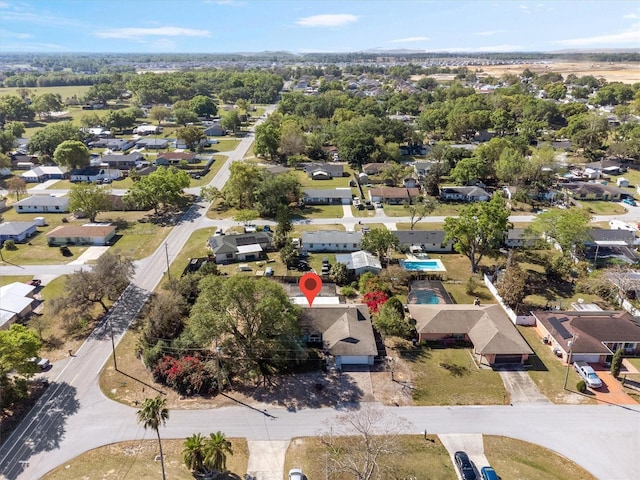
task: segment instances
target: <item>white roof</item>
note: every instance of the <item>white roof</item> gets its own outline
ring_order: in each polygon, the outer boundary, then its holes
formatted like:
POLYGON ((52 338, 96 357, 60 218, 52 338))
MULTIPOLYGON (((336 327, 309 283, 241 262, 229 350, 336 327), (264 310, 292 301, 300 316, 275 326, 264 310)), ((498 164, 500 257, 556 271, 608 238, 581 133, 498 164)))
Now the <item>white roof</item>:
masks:
POLYGON ((239 254, 258 253, 263 251, 262 247, 258 244, 252 244, 248 245, 238 246, 237 249, 239 254))
MULTIPOLYGON (((320 305, 340 305, 339 297, 316 297, 313 301, 313 306, 320 305)), ((308 306, 308 302, 306 297, 291 297, 290 299, 294 304, 308 306)))
POLYGON ((0 298, 0 302, 2 310, 6 312, 20 313, 34 301, 31 298, 22 296, 10 294, 3 294, 0 298))
POLYGON ((36 287, 25 283, 15 282, 10 284, 0 287, 0 296, 4 296, 6 294, 21 296, 26 296, 32 293, 36 287))
POLYGON ((16 317, 16 313, 7 312, 9 311, 0 310, 0 329, 2 329, 4 325, 10 322, 16 317))
POLYGON ((340 254, 336 255, 336 261, 345 264, 347 268, 355 270, 366 267, 369 267, 377 269, 382 269, 381 264, 377 257, 365 251, 359 251, 349 254, 340 254))

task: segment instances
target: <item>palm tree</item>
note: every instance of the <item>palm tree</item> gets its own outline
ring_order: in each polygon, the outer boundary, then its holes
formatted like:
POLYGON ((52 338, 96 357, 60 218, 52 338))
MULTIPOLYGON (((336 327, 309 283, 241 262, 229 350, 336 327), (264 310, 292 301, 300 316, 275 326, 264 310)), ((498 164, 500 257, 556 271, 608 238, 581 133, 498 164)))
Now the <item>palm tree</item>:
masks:
POLYGON ((143 403, 141 409, 137 411, 138 422, 143 424, 145 430, 148 428, 155 430, 158 439, 163 480, 166 480, 166 476, 164 464, 164 460, 161 440, 159 432, 160 425, 164 426, 169 416, 169 412, 166 406, 166 399, 159 396, 152 398, 147 398, 143 403))
POLYGON ((232 446, 231 442, 226 437, 224 433, 219 431, 215 433, 211 433, 209 438, 206 442, 206 451, 204 463, 208 469, 221 472, 226 470, 226 455, 228 454, 233 455, 232 446))
POLYGON ((204 468, 204 463, 206 456, 206 438, 199 433, 189 436, 185 441, 182 453, 183 460, 186 466, 191 470, 195 472, 201 472, 204 468))

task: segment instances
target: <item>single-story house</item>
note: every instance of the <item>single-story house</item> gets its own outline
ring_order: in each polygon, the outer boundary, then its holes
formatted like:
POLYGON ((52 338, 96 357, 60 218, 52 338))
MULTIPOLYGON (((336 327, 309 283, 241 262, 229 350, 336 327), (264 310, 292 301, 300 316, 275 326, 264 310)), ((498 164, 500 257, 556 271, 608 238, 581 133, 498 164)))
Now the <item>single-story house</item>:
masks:
POLYGON ((420 341, 436 341, 459 340, 468 341, 473 344, 474 353, 478 355, 490 365, 509 363, 523 363, 534 353, 528 344, 522 337, 515 326, 508 317, 500 305, 467 305, 445 304, 432 305, 428 304, 408 304, 409 316, 416 322, 416 328, 420 341))
POLYGON ((10 284, 0 287, 0 304, 2 308, 0 311, 0 329, 8 329, 10 325, 20 318, 23 318, 31 312, 33 304, 33 292, 36 287, 25 283, 15 282, 10 284))
POLYGON ((402 181, 402 183, 403 187, 408 188, 414 188, 418 187, 418 180, 414 178, 409 176, 410 177, 405 177, 402 181))
POLYGON ((369 163, 362 166, 362 169, 365 174, 370 175, 376 175, 380 173, 386 168, 390 165, 387 163, 379 162, 375 162, 373 163, 369 163))
POLYGON ((640 257, 633 247, 636 240, 635 232, 625 229, 608 229, 594 228, 588 231, 590 238, 585 241, 586 250, 585 255, 587 259, 595 263, 615 259, 630 264, 634 264, 640 261, 640 257))
POLYGON ((21 174, 20 176, 26 183, 36 183, 56 179, 64 179, 66 175, 66 169, 56 166, 38 166, 21 174))
POLYGON ((490 194, 480 187, 476 186, 450 186, 440 188, 440 199, 443 201, 462 201, 467 202, 488 201, 490 198, 490 194))
POLYGON ((138 163, 144 160, 144 156, 138 152, 133 152, 128 154, 107 155, 103 155, 100 159, 100 164, 110 168, 117 168, 123 170, 127 170, 133 168, 135 168, 138 163))
POLYGON ((336 262, 344 264, 351 273, 358 276, 368 272, 379 274, 382 269, 381 263, 377 257, 366 251, 360 251, 344 254, 336 254, 336 262))
POLYGON ((635 321, 633 316, 625 311, 533 311, 532 314, 536 320, 536 329, 543 339, 566 361, 571 350, 571 361, 582 361, 594 363, 606 363, 611 361, 614 354, 618 348, 622 348, 627 355, 640 355, 640 325, 635 321))
POLYGON ((155 162, 156 165, 161 166, 178 165, 183 160, 190 164, 199 162, 195 153, 189 152, 166 152, 159 155, 158 156, 155 162))
POLYGON ((0 246, 6 241, 9 240, 16 242, 23 242, 37 232, 37 224, 33 221, 30 222, 8 222, 0 223, 0 246))
POLYGON ((141 125, 133 129, 133 133, 139 135, 141 135, 158 134, 162 132, 162 128, 161 126, 149 125, 141 125))
POLYGON ((215 123, 211 125, 210 125, 204 130, 204 134, 207 136, 224 136, 227 134, 227 130, 222 127, 219 123, 215 123))
POLYGON ((524 228, 512 228, 507 231, 507 237, 505 241, 505 245, 510 248, 517 248, 530 247, 534 246, 537 240, 536 236, 534 234, 530 233, 524 228))
POLYGON ((334 189, 305 189, 303 192, 303 202, 308 205, 322 205, 326 204, 345 205, 349 205, 352 199, 351 188, 336 188, 334 189))
POLYGON ((11 169, 8 167, 0 167, 0 177, 7 177, 12 175, 11 169))
POLYGON ((153 138, 148 138, 144 139, 138 139, 136 142, 136 148, 155 149, 163 149, 168 148, 171 142, 167 139, 153 138))
POLYGON ((419 196, 420 192, 419 188, 393 187, 387 187, 383 188, 369 188, 369 197, 372 202, 379 202, 398 205, 407 202, 411 203, 413 199, 419 196))
POLYGON ((450 241, 445 241, 445 232, 442 230, 397 230, 390 232, 399 239, 399 247, 405 247, 411 250, 417 251, 418 247, 421 252, 453 252, 453 243, 450 241))
POLYGON ((610 186, 599 183, 585 182, 577 182, 573 183, 567 183, 563 185, 564 190, 573 198, 577 200, 602 200, 619 201, 622 194, 628 195, 626 191, 610 186))
POLYGON ((254 261, 264 256, 264 251, 272 248, 272 235, 268 232, 253 232, 249 233, 215 236, 209 238, 208 245, 212 252, 216 263, 221 264, 239 261, 254 261))
POLYGON ((615 229, 593 228, 588 231, 588 233, 590 238, 585 242, 587 246, 606 245, 632 246, 636 240, 635 232, 622 229, 615 229))
POLYGON ((17 202, 13 205, 14 209, 17 213, 59 213, 68 212, 69 199, 66 197, 59 197, 51 195, 33 195, 17 202))
POLYGON ((426 161, 416 161, 413 166, 414 170, 417 175, 422 176, 427 175, 429 172, 438 162, 426 161))
POLYGON ((311 252, 353 252, 360 249, 360 243, 363 236, 362 232, 350 231, 333 231, 328 230, 324 231, 308 231, 302 232, 301 241, 301 247, 305 250, 311 252))
POLYGON ((375 338, 367 306, 362 304, 342 304, 340 305, 315 305, 311 308, 302 308, 300 319, 304 335, 304 340, 312 346, 316 345, 323 349, 325 353, 332 357, 333 362, 338 369, 346 365, 373 365, 375 358, 378 354, 375 338))
POLYGON ((112 151, 125 151, 131 148, 136 144, 136 140, 132 139, 124 139, 102 138, 90 143, 91 148, 104 148, 108 149, 112 151))
POLYGON ((83 245, 102 246, 109 245, 116 233, 116 227, 109 224, 87 224, 79 226, 64 225, 56 227, 45 235, 49 246, 71 245, 83 245))
POLYGON ((117 168, 110 168, 90 167, 88 168, 72 170, 69 175, 71 182, 86 182, 90 183, 95 181, 109 179, 114 180, 122 177, 122 171, 117 168))
POLYGON ((313 163, 304 165, 303 170, 308 176, 310 178, 316 180, 323 180, 342 177, 344 173, 344 163, 329 163, 317 164, 313 163))

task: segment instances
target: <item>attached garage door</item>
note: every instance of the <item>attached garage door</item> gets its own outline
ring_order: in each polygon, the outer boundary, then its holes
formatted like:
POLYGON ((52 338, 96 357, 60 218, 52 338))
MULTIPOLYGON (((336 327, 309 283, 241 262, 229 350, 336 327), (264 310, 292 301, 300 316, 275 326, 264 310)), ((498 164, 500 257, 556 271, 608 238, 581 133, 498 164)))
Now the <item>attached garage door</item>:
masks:
POLYGON ((512 364, 521 363, 522 357, 521 355, 496 355, 495 362, 493 363, 498 364, 512 364))
POLYGON ((590 363, 599 363, 600 361, 600 356, 598 355, 576 354, 571 355, 572 362, 578 361, 582 361, 590 363))
POLYGON ((367 356, 341 356, 340 359, 340 364, 343 365, 368 365, 369 363, 369 357, 367 356))

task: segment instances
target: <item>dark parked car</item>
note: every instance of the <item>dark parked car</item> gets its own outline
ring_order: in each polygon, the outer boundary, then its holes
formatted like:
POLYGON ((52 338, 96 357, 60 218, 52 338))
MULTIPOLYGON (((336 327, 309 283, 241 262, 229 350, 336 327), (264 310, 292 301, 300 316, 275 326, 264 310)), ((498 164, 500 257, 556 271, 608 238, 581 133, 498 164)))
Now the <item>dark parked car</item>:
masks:
POLYGON ((457 451, 454 455, 456 466, 460 473, 463 480, 478 480, 478 476, 475 468, 473 464, 466 453, 461 451, 457 451))

